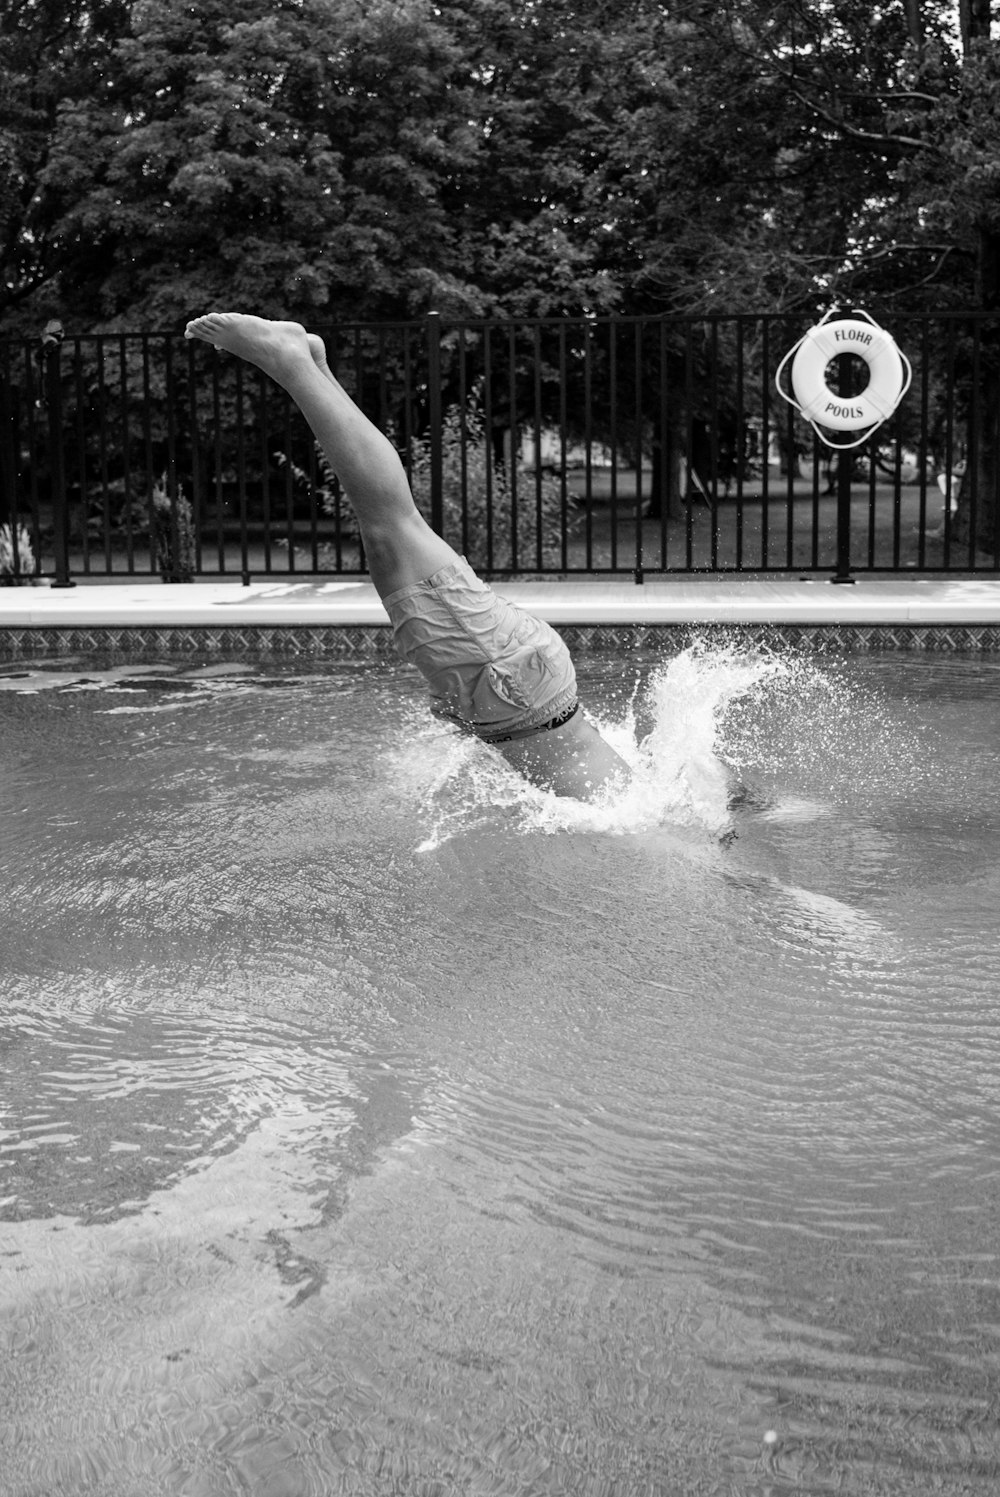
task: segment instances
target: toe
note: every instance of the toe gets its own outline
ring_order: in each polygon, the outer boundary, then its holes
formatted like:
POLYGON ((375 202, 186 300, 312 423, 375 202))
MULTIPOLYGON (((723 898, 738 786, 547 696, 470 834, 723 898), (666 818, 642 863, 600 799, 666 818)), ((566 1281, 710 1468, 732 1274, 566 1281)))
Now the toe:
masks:
POLYGON ((196 338, 206 341, 212 341, 221 329, 222 323, 216 314, 206 314, 188 322, 185 331, 185 337, 190 339, 196 338))

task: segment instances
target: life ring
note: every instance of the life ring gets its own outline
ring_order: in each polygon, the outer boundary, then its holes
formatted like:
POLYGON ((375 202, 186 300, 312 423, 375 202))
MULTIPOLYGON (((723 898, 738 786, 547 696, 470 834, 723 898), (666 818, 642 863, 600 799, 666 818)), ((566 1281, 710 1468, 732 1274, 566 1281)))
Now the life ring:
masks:
POLYGON ((836 431, 855 431, 880 425, 892 415, 910 382, 902 357, 890 334, 873 322, 849 319, 833 322, 822 322, 808 331, 793 352, 790 375, 795 401, 803 417, 817 425, 836 431), (860 395, 845 398, 832 391, 826 381, 825 372, 831 360, 842 354, 854 354, 865 361, 869 370, 869 383, 860 395))

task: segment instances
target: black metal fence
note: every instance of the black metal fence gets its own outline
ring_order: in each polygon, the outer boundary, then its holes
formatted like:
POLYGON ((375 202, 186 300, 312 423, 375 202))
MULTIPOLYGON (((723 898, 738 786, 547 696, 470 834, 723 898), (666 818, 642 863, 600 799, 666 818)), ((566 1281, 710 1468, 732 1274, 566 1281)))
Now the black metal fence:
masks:
MULTIPOLYGON (((888 328, 913 365, 913 384, 893 419, 854 453, 832 454, 775 390, 775 370, 808 323, 779 316, 447 322, 433 315, 410 323, 322 328, 331 365, 349 392, 398 445, 418 502, 434 526, 484 574, 559 573, 815 572, 1000 570, 997 422, 1000 417, 1000 322, 975 313, 892 319, 888 328)), ((80 578, 290 575, 364 572, 364 556, 348 502, 284 393, 254 368, 173 332, 66 336, 52 324, 39 339, 0 343, 0 580, 46 576, 61 586, 80 578)))

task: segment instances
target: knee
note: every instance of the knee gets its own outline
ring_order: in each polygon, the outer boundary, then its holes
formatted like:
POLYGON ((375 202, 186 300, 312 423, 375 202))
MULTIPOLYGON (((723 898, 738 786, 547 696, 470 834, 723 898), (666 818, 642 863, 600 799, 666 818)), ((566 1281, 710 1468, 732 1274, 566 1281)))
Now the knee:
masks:
POLYGON ((413 505, 406 509, 400 509, 368 518, 361 526, 366 552, 389 556, 393 556, 419 550, 434 533, 413 505))

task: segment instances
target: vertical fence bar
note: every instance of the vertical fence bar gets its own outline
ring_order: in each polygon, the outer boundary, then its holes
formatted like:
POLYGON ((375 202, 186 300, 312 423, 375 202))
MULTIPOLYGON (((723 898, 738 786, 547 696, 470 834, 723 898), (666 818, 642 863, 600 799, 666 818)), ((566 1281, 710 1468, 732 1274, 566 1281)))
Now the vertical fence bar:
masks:
POLYGON ((387 329, 385 325, 379 325, 377 329, 377 407, 378 411, 377 422, 379 429, 390 438, 394 435, 389 394, 387 339, 387 329))
MULTIPOLYGON (((786 510, 789 503, 788 494, 793 484, 798 462, 798 453, 796 439, 795 416, 790 406, 786 409, 785 446, 786 482, 786 510)), ((763 568, 768 569, 770 560, 769 551, 771 539, 770 528, 770 500, 763 506, 762 521, 762 548, 761 564, 763 568)), ((780 515, 780 484, 776 483, 775 506, 780 515)))
POLYGON ((244 361, 238 361, 235 368, 236 414, 236 457, 240 568, 242 585, 249 586, 250 580, 247 491, 246 432, 244 361))
POLYGON ((48 442, 55 565, 55 576, 52 587, 64 588, 75 586, 70 574, 68 499, 66 485, 63 420, 63 391, 61 365, 62 326, 51 321, 43 334, 44 382, 48 422, 48 442))
POLYGON ((11 345, 6 342, 2 347, 2 366, 0 370, 0 525, 10 524, 16 559, 17 553, 18 516, 17 511, 17 421, 16 417, 17 397, 13 383, 11 345))
MULTIPOLYGON (((377 337, 377 378, 379 382, 379 430, 383 431, 398 451, 400 451, 400 431, 392 409, 392 399, 389 390, 389 358, 388 331, 381 325, 377 337)), ((337 502, 334 507, 335 543, 337 550, 337 571, 341 571, 343 552, 343 492, 337 484, 337 502)), ((399 452, 405 464, 409 464, 409 452, 399 452)), ((408 342, 405 331, 403 337, 404 343, 408 342)))
POLYGON ((559 408, 560 454, 559 468, 560 476, 560 568, 564 573, 568 568, 568 537, 569 517, 567 433, 568 429, 567 342, 566 321, 561 321, 558 330, 559 408))
POLYGON ((512 324, 508 331, 508 366, 509 442, 506 474, 508 482, 510 509, 510 546, 509 569, 515 572, 519 567, 519 486, 518 463, 519 439, 517 372, 517 328, 512 324))
POLYGON ((404 332, 402 342, 402 376, 403 380, 401 430, 396 435, 396 442, 408 479, 412 478, 413 405, 414 401, 413 376, 412 339, 404 332))
POLYGON ((28 465, 28 482, 30 503, 37 527, 41 520, 38 453, 42 442, 40 412, 44 407, 46 385, 44 354, 39 353, 39 367, 36 375, 33 359, 35 344, 26 340, 22 347, 24 366, 24 379, 27 449, 30 455, 28 465))
POLYGON ((272 569, 271 507, 269 486, 270 444, 267 379, 262 371, 258 371, 257 387, 259 406, 258 454, 260 485, 260 504, 259 511, 263 527, 263 568, 265 575, 271 575, 272 569))
POLYGON ((951 395, 948 405, 948 447, 949 451, 948 472, 953 475, 958 464, 962 463, 964 471, 957 484, 951 482, 944 518, 943 563, 946 570, 950 570, 952 565, 952 546, 954 538, 954 523, 958 496, 965 488, 969 454, 967 422, 964 433, 964 439, 959 450, 960 441, 956 416, 956 406, 958 398, 958 355, 955 323, 949 319, 948 330, 949 360, 951 395))
POLYGON ((123 494, 126 559, 126 569, 129 575, 133 575, 135 571, 134 528, 134 498, 132 486, 132 446, 129 415, 128 380, 128 349, 127 336, 121 333, 117 338, 117 372, 119 395, 119 412, 123 494))
POLYGON ((791 407, 788 407, 788 449, 785 502, 786 546, 786 566, 790 568, 794 554, 793 539, 795 524, 795 487, 799 474, 799 453, 797 444, 794 414, 791 407))
MULTIPOLYGON (((654 384, 654 391, 650 397, 650 414, 649 419, 651 462, 649 518, 655 520, 655 570, 665 571, 666 528, 669 503, 669 487, 667 481, 669 465, 669 441, 667 427, 669 412, 668 394, 666 386, 666 326, 662 319, 657 319, 653 324, 655 335, 651 340, 649 364, 654 384)), ((649 548, 644 537, 644 559, 648 554, 649 548)))
MULTIPOLYGON (((262 371, 258 370, 256 383, 258 412, 257 431, 257 465, 259 484, 259 497, 257 510, 262 528, 261 540, 263 555, 263 571, 266 576, 272 572, 271 514, 268 478, 269 464, 269 425, 267 380, 262 371)), ((251 478, 249 494, 252 494, 254 486, 251 478)))
POLYGON ((22 543, 23 538, 19 515, 18 494, 18 446, 17 397, 13 386, 10 346, 4 347, 4 367, 0 377, 0 419, 2 423, 0 434, 0 524, 9 526, 11 549, 12 576, 17 583, 23 575, 37 575, 40 570, 40 548, 38 544, 38 528, 36 523, 31 536, 31 546, 34 557, 34 567, 29 566, 29 556, 22 543))
POLYGON ((981 342, 981 328, 979 323, 974 323, 972 330, 972 363, 967 442, 966 470, 969 482, 968 551, 968 569, 976 570, 976 557, 979 507, 980 467, 979 458, 980 434, 983 426, 981 397, 982 383, 981 342))
MULTIPOLYGON (((851 512, 853 455, 850 451, 842 450, 837 453, 837 526, 836 571, 832 581, 838 584, 851 584, 851 512)), ((852 358, 850 354, 836 355, 838 391, 841 398, 846 398, 850 393, 852 358)))
POLYGON ((693 462, 694 434, 694 372, 691 324, 685 327, 684 374, 683 406, 685 414, 685 491, 683 496, 685 513, 685 556, 686 570, 694 570, 694 518, 692 493, 695 473, 693 462))
MULTIPOLYGON (((324 544, 321 538, 321 508, 327 511, 332 505, 333 515, 332 565, 335 572, 343 570, 343 529, 342 524, 343 494, 339 481, 335 476, 331 481, 320 464, 318 446, 310 431, 307 448, 309 469, 308 509, 309 566, 314 573, 327 570, 325 564, 331 557, 331 547, 329 541, 324 544), (330 498, 320 500, 320 490, 330 498)), ((341 384, 346 377, 341 370, 343 341, 338 330, 332 330, 326 342, 328 367, 341 384)), ((364 569, 364 552, 359 535, 358 567, 364 569)), ((297 413, 291 408, 286 419, 294 420, 297 413)))
MULTIPOLYGON (((811 531, 810 564, 813 570, 819 570, 820 512, 820 491, 822 470, 819 445, 818 441, 813 441, 812 448, 811 496, 811 531)), ((830 472, 828 464, 826 482, 830 483, 830 472)))
POLYGON ((635 434, 634 441, 635 487, 634 510, 635 535, 634 578, 636 585, 644 582, 643 568, 643 440, 644 430, 643 407, 643 344, 645 324, 643 319, 637 318, 634 327, 635 434))
MULTIPOLYGON (((18 437, 19 429, 18 414, 19 398, 13 382, 12 346, 5 342, 0 352, 3 359, 0 369, 0 525, 10 525, 10 544, 13 550, 13 571, 17 576, 24 566, 19 549, 18 512, 18 437)), ((33 543, 37 569, 37 553, 39 549, 36 536, 33 543)))
POLYGON ((593 355, 593 324, 589 319, 584 326, 584 433, 585 455, 585 570, 593 571, 593 373, 592 369, 593 355))
POLYGON ((457 368, 460 477, 462 502, 460 519, 461 553, 467 557, 470 549, 469 440, 469 403, 467 339, 465 323, 457 327, 457 368))
MULTIPOLYGON (((36 405, 36 394, 34 385, 32 360, 33 344, 26 340, 22 345, 25 381, 16 405, 16 423, 14 435, 14 462, 19 484, 23 487, 25 476, 22 463, 22 440, 26 451, 33 454, 37 450, 35 409, 36 405)), ((37 463, 30 459, 27 464, 27 498, 32 524, 33 533, 38 543, 36 547, 36 569, 41 572, 41 545, 40 541, 41 519, 38 488, 37 463)))
MULTIPOLYGON (((323 557, 320 540, 319 505, 319 490, 321 478, 317 444, 309 431, 305 451, 307 481, 306 486, 307 503, 306 532, 308 543, 309 569, 315 573, 321 571, 323 557)), ((335 332, 326 343, 327 363, 336 378, 340 379, 341 341, 335 332)), ((334 486, 335 509, 338 513, 338 518, 335 522, 334 566, 337 567, 337 538, 339 534, 339 486, 334 486)), ((301 431, 297 421, 297 413, 289 397, 286 412, 286 424, 301 431)))
MULTIPOLYGON (((353 372, 352 376, 353 382, 350 392, 360 408, 365 410, 363 339, 363 329, 359 326, 355 326, 352 344, 353 372)), ((341 523, 341 515, 346 503, 339 479, 333 478, 334 507, 337 513, 336 526, 339 530, 341 523)), ((319 517, 316 510, 314 498, 314 526, 316 533, 315 547, 318 555, 320 554, 319 539, 319 517)), ((363 544, 359 536, 359 557, 364 558, 363 544)), ((312 448, 316 453, 316 445, 314 441, 312 448)), ((363 560, 363 565, 367 568, 367 562, 363 560)), ((323 490, 327 487, 324 481, 323 490)))
MULTIPOLYGON (((989 497, 992 515, 992 538, 993 546, 992 569, 996 571, 1000 570, 1000 433, 998 433, 998 417, 995 411, 988 414, 990 425, 991 470, 992 476, 992 492, 989 497)), ((998 337, 1000 328, 994 319, 988 325, 988 338, 993 377, 998 378, 996 361, 1000 353, 998 346, 998 337)))
POLYGON ((281 403, 282 425, 282 442, 285 459, 282 465, 284 478, 285 538, 288 561, 288 571, 294 574, 297 570, 297 557, 295 515, 295 486, 293 464, 293 436, 291 410, 291 402, 286 396, 281 403))
POLYGON ((120 336, 102 335, 98 340, 97 395, 100 420, 100 458, 101 480, 110 514, 111 497, 117 489, 120 495, 120 506, 116 522, 118 537, 119 560, 124 547, 123 569, 127 574, 132 571, 129 543, 131 515, 131 497, 127 473, 129 469, 128 447, 129 437, 127 420, 122 412, 119 426, 116 431, 116 404, 124 405, 123 392, 115 392, 116 365, 120 364, 120 336))
MULTIPOLYGON (((87 447, 86 394, 83 376, 81 341, 78 337, 73 339, 72 370, 72 387, 75 416, 76 452, 76 480, 79 498, 78 509, 84 572, 88 574, 92 571, 90 552, 91 548, 90 518, 87 473, 87 447)), ((104 543, 106 562, 110 570, 110 538, 105 527, 101 526, 101 539, 104 543)))
POLYGON ((144 488, 146 527, 149 538, 149 573, 154 575, 158 566, 157 545, 156 537, 157 533, 153 496, 155 484, 151 414, 152 406, 148 333, 141 336, 142 382, 142 425, 144 456, 144 488))
POLYGON ((721 471, 720 456, 720 400, 718 320, 713 318, 709 325, 709 380, 710 412, 708 424, 708 439, 710 519, 711 529, 709 540, 710 568, 718 571, 719 493, 721 471))
POLYGON ((163 336, 162 355, 165 365, 166 415, 166 480, 169 505, 169 570, 167 580, 174 582, 190 580, 190 566, 193 559, 188 554, 186 540, 186 527, 182 522, 182 503, 184 498, 177 463, 177 429, 175 414, 177 408, 176 373, 173 355, 173 334, 163 336))
POLYGON ((610 529, 610 569, 616 572, 618 564, 618 458, 619 440, 618 417, 618 374, 617 361, 618 339, 618 318, 613 314, 608 323, 608 335, 609 345, 608 364, 610 399, 609 405, 611 462, 609 507, 610 529))
MULTIPOLYGON (((319 524, 319 491, 323 480, 319 460, 317 445, 310 432, 304 451, 304 466, 306 501, 306 512, 303 528, 307 539, 310 571, 317 572, 321 570, 321 558, 319 524)), ((327 344, 327 362, 335 376, 343 382, 339 369, 339 343, 327 344)), ((290 423, 293 428, 297 427, 295 407, 286 414, 286 426, 290 423)))
POLYGON ((444 534, 443 476, 443 431, 441 345, 441 315, 437 312, 429 312, 425 321, 427 345, 429 445, 430 449, 430 525, 439 536, 444 534))
POLYGON ((219 354, 214 349, 209 357, 210 361, 212 393, 212 411, 214 438, 214 475, 215 497, 216 539, 218 569, 220 574, 226 574, 226 557, 224 527, 224 504, 222 471, 221 406, 220 373, 219 354))
MULTIPOLYGON (((14 384, 14 345, 6 342, 3 347, 3 368, 0 374, 0 513, 0 524, 9 524, 10 528, 14 577, 41 574, 41 548, 39 542, 39 516, 36 495, 32 497, 29 533, 34 565, 21 544, 19 504, 21 473, 21 418, 23 409, 26 405, 30 415, 33 405, 29 386, 23 390, 14 384)), ((31 364, 31 345, 24 344, 26 371, 30 380, 31 364)))
POLYGON ((950 569, 951 553, 952 503, 955 496, 955 442, 954 419, 955 393, 955 324, 950 318, 947 323, 946 354, 947 382, 945 456, 946 490, 943 518, 943 536, 942 565, 945 570, 950 569))
POLYGON ((105 367, 105 340, 103 335, 98 335, 95 341, 95 391, 97 439, 97 458, 102 500, 103 527, 106 540, 106 552, 108 571, 112 567, 111 542, 110 487, 109 483, 105 367))
MULTIPOLYGON (((869 570, 875 569, 877 557, 877 534, 878 502, 877 489, 879 473, 879 450, 877 437, 873 436, 867 444, 868 464, 868 515, 867 566, 869 570)), ((864 446, 858 451, 865 451, 864 446)))
POLYGON ((195 375, 195 340, 186 340, 183 344, 188 394, 187 409, 187 426, 189 459, 187 471, 191 492, 190 502, 194 532, 193 543, 193 566, 196 574, 201 574, 203 570, 202 536, 203 524, 203 497, 198 418, 198 390, 195 375))
POLYGON ((535 322, 533 329, 532 354, 533 358, 533 394, 532 437, 534 445, 535 534, 535 566, 539 572, 546 570, 543 550, 544 532, 543 509, 542 416, 542 362, 541 323, 535 322))
POLYGON ((900 570, 902 538, 902 451, 899 416, 894 417, 895 440, 894 445, 893 470, 893 570, 900 570))
POLYGON ((734 458, 736 491, 735 500, 734 544, 734 567, 738 572, 742 568, 744 510, 744 496, 747 434, 744 412, 745 360, 745 323, 743 317, 738 317, 735 324, 736 344, 736 377, 734 458))
POLYGON ((483 331, 483 382, 484 436, 486 444, 485 466, 486 510, 486 568, 492 571, 494 562, 495 518, 494 504, 495 494, 495 415, 493 399, 493 348, 491 327, 487 324, 483 331))
POLYGON ((760 555, 758 565, 762 568, 766 563, 768 510, 770 493, 770 465, 771 413, 770 320, 766 316, 762 321, 761 360, 762 477, 760 507, 760 555))
MULTIPOLYGON (((831 581, 838 584, 849 584, 853 582, 850 572, 851 528, 851 460, 849 454, 840 451, 837 458, 837 522, 836 545, 836 571, 831 581)), ((849 356, 839 355, 840 360, 849 356)))
POLYGON ((922 324, 920 347, 920 436, 917 448, 917 458, 919 466, 918 518, 918 568, 922 570, 926 561, 928 478, 930 417, 929 372, 929 326, 926 318, 922 324))

